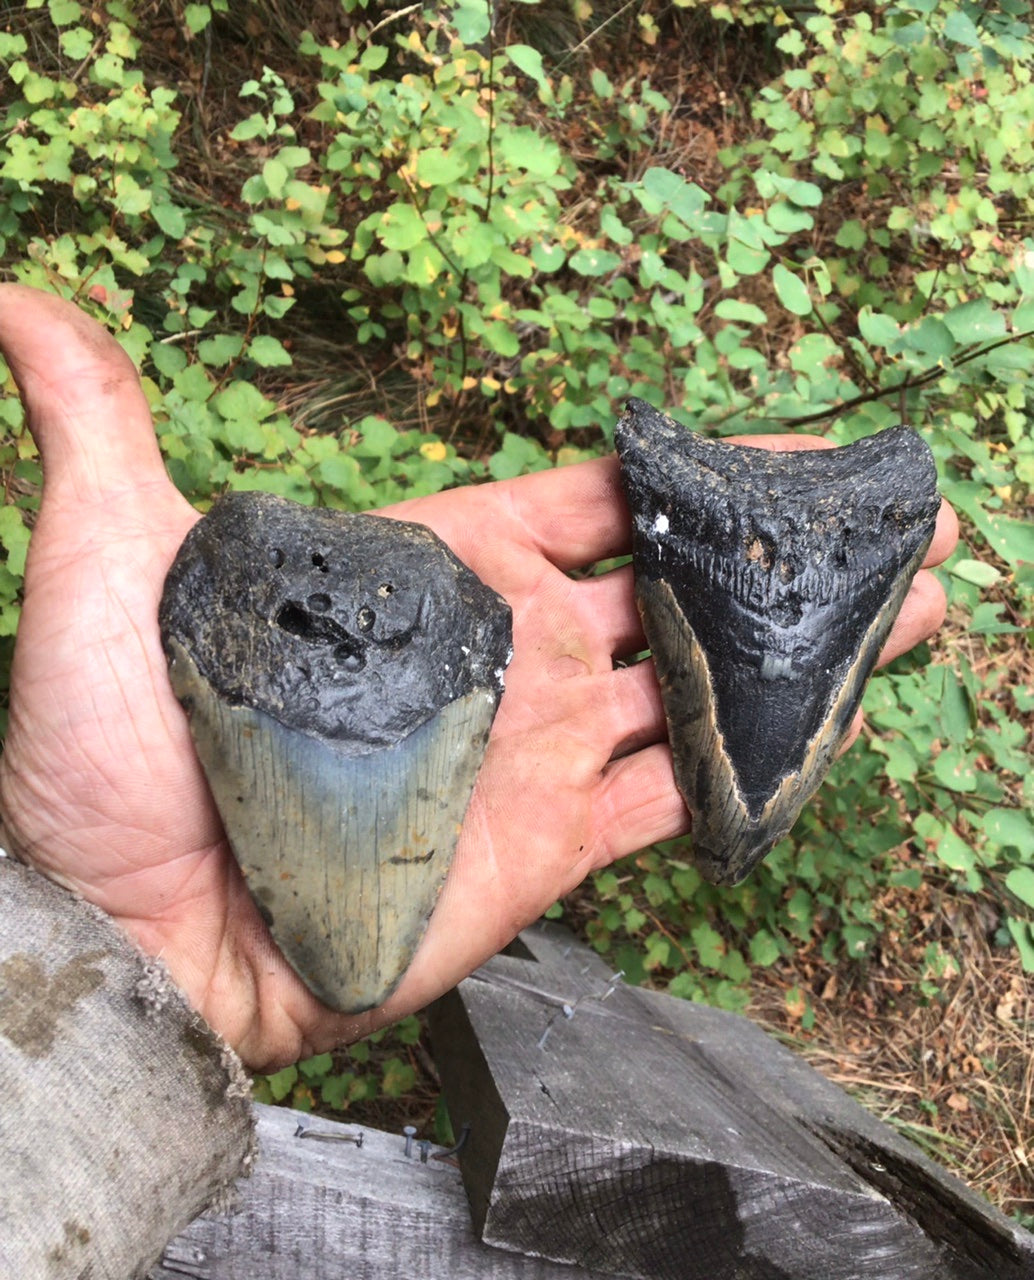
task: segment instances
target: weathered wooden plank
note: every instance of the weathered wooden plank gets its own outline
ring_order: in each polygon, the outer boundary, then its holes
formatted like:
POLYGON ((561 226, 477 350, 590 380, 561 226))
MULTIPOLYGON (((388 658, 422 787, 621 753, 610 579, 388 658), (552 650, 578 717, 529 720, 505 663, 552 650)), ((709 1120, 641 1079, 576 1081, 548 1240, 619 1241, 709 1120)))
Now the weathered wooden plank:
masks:
POLYGON ((364 1129, 362 1147, 295 1137, 298 1122, 322 1132, 355 1133, 357 1127, 306 1117, 284 1109, 256 1106, 260 1152, 252 1178, 239 1183, 239 1201, 231 1213, 201 1216, 167 1246, 162 1264, 150 1272, 150 1280, 397 1280, 601 1280, 597 1273, 489 1248, 476 1239, 456 1166, 434 1160, 422 1165, 417 1149, 407 1160, 402 1137, 364 1129))
POLYGON ((603 1271, 662 1280, 1034 1280, 1034 1240, 749 1021, 736 1015, 614 984, 601 961, 548 930, 532 929, 521 935, 525 957, 497 957, 437 1005, 432 1024, 436 1057, 454 1124, 473 1126, 460 1160, 476 1227, 486 1242, 603 1271))

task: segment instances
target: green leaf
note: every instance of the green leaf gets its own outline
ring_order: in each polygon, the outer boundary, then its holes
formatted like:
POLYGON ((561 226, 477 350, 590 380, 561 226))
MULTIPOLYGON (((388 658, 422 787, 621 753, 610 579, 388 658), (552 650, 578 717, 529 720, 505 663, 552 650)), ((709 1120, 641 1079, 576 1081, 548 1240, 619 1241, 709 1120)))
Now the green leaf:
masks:
POLYGON ((489 0, 459 0, 453 10, 452 16, 456 32, 461 42, 468 46, 477 44, 487 37, 491 28, 491 21, 489 0))
POLYGON ((271 1075, 266 1077, 269 1087, 274 1099, 279 1102, 286 1098, 297 1081, 299 1073, 297 1067, 292 1064, 271 1075))
POLYGON ((563 248, 558 244, 536 240, 531 247, 531 258, 538 271, 551 272, 558 270, 566 260, 566 254, 563 248))
POLYGON ((755 180, 760 193, 766 198, 771 198, 771 193, 775 192, 782 195, 794 204, 802 207, 815 208, 821 205, 823 197, 822 188, 813 182, 776 173, 763 171, 756 175, 755 180))
POLYGON ((1034 907, 1034 870, 1030 867, 1019 867, 1011 871, 1005 878, 1005 885, 1008 890, 1030 907, 1034 907))
POLYGON ((645 201, 640 194, 640 201, 648 212, 655 213, 666 211, 674 214, 691 229, 696 229, 698 219, 708 202, 707 194, 699 186, 664 168, 649 168, 644 175, 641 183, 645 201))
POLYGON ((94 38, 92 33, 84 27, 76 27, 62 32, 60 38, 60 45, 62 53, 68 58, 80 61, 86 58, 92 47, 94 38))
POLYGON ((262 177, 269 194, 274 197, 281 196, 284 186, 290 176, 290 169, 280 160, 274 157, 265 162, 262 169, 262 177))
POLYGON ((169 203, 153 203, 151 213, 159 228, 167 235, 176 240, 182 239, 186 232, 186 221, 184 209, 169 203))
POLYGON ((953 870, 963 872, 975 872, 977 865, 977 859, 973 848, 960 837, 954 830, 949 828, 938 842, 936 852, 938 859, 946 866, 953 870))
POLYGON ((781 36, 776 42, 777 49, 792 57, 796 57, 805 52, 806 46, 800 31, 796 28, 792 28, 781 36))
POLYGON ((197 349, 200 360, 206 365, 214 367, 224 366, 239 356, 243 347, 243 339, 241 335, 235 334, 222 334, 200 341, 197 349))
POLYGON ((766 929, 760 929, 751 937, 749 950, 752 963, 762 967, 768 967, 777 961, 781 954, 779 946, 775 938, 766 929))
POLYGON ((360 59, 360 66, 366 71, 379 71, 388 60, 389 52, 388 46, 374 45, 369 45, 363 52, 360 59))
POLYGON ((863 957, 868 951, 872 941, 872 930, 852 923, 844 926, 842 933, 845 949, 848 955, 854 958, 863 957))
POLYGON ((79 20, 82 13, 81 6, 73 0, 49 0, 48 7, 51 20, 56 27, 67 26, 79 20))
POLYGON ((277 338, 267 335, 257 335, 251 342, 248 348, 248 356, 262 367, 290 366, 293 359, 277 338))
POLYGON ((151 359, 157 371, 167 377, 171 377, 183 370, 186 366, 187 360, 186 355, 180 347, 160 342, 156 342, 151 344, 150 353, 151 359))
POLYGON ((848 220, 842 224, 834 240, 838 247, 853 250, 861 250, 867 242, 867 236, 864 228, 858 220, 848 220))
POLYGON ((222 418, 251 424, 260 422, 274 412, 274 407, 252 383, 238 380, 233 382, 214 397, 213 404, 222 418))
POLYGON ((1034 299, 1024 299, 1015 310, 1012 319, 1012 328, 1015 333, 1024 333, 1034 330, 1034 299))
POLYGON ((231 132, 230 137, 235 140, 246 141, 259 136, 268 136, 270 130, 266 118, 262 115, 256 113, 239 122, 231 132))
POLYGON ((768 250, 755 248, 745 244, 740 241, 731 239, 728 243, 726 254, 726 262, 738 276, 747 276, 759 273, 768 263, 771 256, 768 250))
POLYGON ((973 610, 967 629, 972 634, 998 635, 1003 634, 1017 634, 1022 629, 1002 620, 1000 616, 1004 610, 1004 604, 991 601, 981 601, 973 610))
POLYGON ((450 256, 461 267, 473 268, 478 267, 489 261, 498 242, 497 233, 491 225, 477 220, 473 220, 455 226, 452 231, 450 256))
POLYGON ((492 351, 506 358, 512 358, 520 352, 520 341, 512 326, 502 321, 495 321, 486 325, 484 332, 484 340, 487 347, 492 351))
POLYGON ((1029 922, 1013 918, 1009 918, 1006 922, 1009 931, 1020 953, 1022 965, 1025 971, 1029 973, 1034 973, 1034 930, 1029 922))
POLYGON ((989 513, 979 507, 969 512, 978 530, 997 554, 1014 567, 1034 562, 1034 523, 1002 515, 989 513))
POLYGON ((719 318, 756 325, 768 323, 766 313, 759 307, 754 304, 740 301, 735 299, 722 299, 715 308, 715 313, 719 318))
POLYGON ((974 764, 962 747, 948 747, 939 754, 933 763, 933 772, 938 781, 947 788, 956 792, 967 793, 975 791, 977 787, 977 776, 974 764))
POLYGON ((1020 809, 997 808, 988 811, 982 819, 981 826, 988 839, 1000 848, 1014 848, 1024 858, 1034 864, 1034 817, 1020 809))
POLYGON ((274 320, 282 319, 291 308, 295 305, 296 299, 292 297, 282 297, 274 295, 269 295, 263 301, 263 312, 274 320))
POLYGON ((970 16, 961 9, 957 9, 948 15, 944 24, 944 33, 947 38, 970 48, 980 48, 982 43, 980 32, 970 16))
POLYGON ((11 574, 20 577, 24 575, 27 550, 29 543, 30 533, 23 520, 19 509, 11 504, 0 507, 0 541, 6 553, 6 567, 11 574))
POLYGON ((332 1068, 333 1060, 331 1053, 323 1053, 297 1063, 301 1075, 308 1080, 316 1080, 326 1076, 332 1068))
POLYGON ((496 136, 496 157, 510 167, 523 169, 531 175, 546 179, 553 179, 561 169, 561 153, 556 143, 532 129, 512 127, 496 136))
POLYGON ((989 299, 976 299, 964 303, 944 313, 941 319, 959 344, 978 344, 1006 336, 1007 331, 1005 314, 997 310, 989 299))
POLYGON ((377 231, 378 237, 387 249, 402 252, 408 251, 427 239, 428 235, 426 224, 418 211, 408 201, 400 201, 388 207, 381 216, 377 231))
POLYGON ((419 182, 425 186, 449 186, 470 173, 470 153, 464 153, 455 148, 447 150, 440 147, 433 147, 421 152, 417 160, 416 175, 419 182))
POLYGON ((430 286, 439 280, 446 264, 439 250, 430 241, 415 246, 408 256, 405 272, 406 281, 423 288, 430 286))
POLYGON ((810 314, 814 307, 807 287, 801 278, 781 263, 777 263, 773 269, 772 280, 777 296, 784 307, 793 314, 803 316, 810 314))
POLYGON ((874 311, 871 307, 865 306, 858 312, 858 330, 866 342, 875 347, 887 349, 897 342, 901 336, 898 324, 890 316, 874 311))
POLYGON ((185 23, 192 34, 198 34, 208 26, 212 18, 211 7, 207 4, 190 3, 184 6, 183 15, 185 23))
POLYGON ((388 1097, 400 1097, 412 1089, 416 1081, 416 1073, 413 1067, 397 1058, 392 1058, 385 1063, 382 1072, 381 1090, 388 1097))
POLYGON ((350 1097, 350 1091, 356 1077, 350 1071, 342 1074, 325 1078, 321 1086, 321 1101, 334 1110, 346 1110, 350 1097))
POLYGON ((541 53, 530 46, 523 44, 516 44, 507 47, 506 54, 517 68, 541 85, 545 78, 541 53))
POLYGON ((726 950, 726 943, 722 936, 710 925, 705 922, 698 925, 691 929, 690 933, 701 964, 705 967, 716 970, 720 969, 726 950))
POLYGON ((599 99, 606 100, 613 96, 614 90, 613 86, 605 72, 598 68, 594 68, 589 76, 593 92, 599 99))
POLYGON ((549 466, 549 459, 538 442, 508 431, 503 438, 501 449, 492 455, 489 461, 489 471, 494 479, 510 479, 527 472, 542 469, 549 466))
MULTIPOLYGON (((310 162, 311 158, 311 152, 309 148, 300 146, 284 146, 278 152, 276 158, 291 171, 297 170, 310 162)), ((307 189, 303 186, 299 190, 304 191, 307 189)))
POLYGON ((797 207, 788 201, 781 200, 769 206, 765 214, 766 220, 771 227, 782 236, 788 236, 804 230, 810 230, 814 225, 814 219, 811 214, 797 207))
POLYGON ((963 559, 951 565, 948 571, 954 576, 962 580, 981 587, 989 587, 1000 581, 1001 573, 993 566, 984 562, 972 559, 963 559))
POLYGON ((410 1045, 418 1043, 421 1038, 422 1030, 419 1018, 411 1013, 400 1021, 392 1028, 392 1033, 401 1044, 410 1045))
POLYGON ((902 345, 905 350, 912 351, 925 358, 937 362, 945 359, 955 352, 957 344, 948 327, 939 318, 932 316, 927 316, 914 325, 906 326, 901 334, 902 345))
POLYGON ((610 251, 599 249, 581 249, 572 254, 569 260, 569 264, 573 270, 584 276, 595 277, 601 276, 618 269, 623 264, 620 256, 610 251))

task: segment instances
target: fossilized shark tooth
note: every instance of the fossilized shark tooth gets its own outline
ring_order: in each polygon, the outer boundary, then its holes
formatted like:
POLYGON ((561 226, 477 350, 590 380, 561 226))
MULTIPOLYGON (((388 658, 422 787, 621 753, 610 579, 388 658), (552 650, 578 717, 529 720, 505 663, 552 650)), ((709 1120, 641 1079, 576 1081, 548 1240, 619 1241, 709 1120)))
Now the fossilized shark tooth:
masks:
POLYGON ((940 503, 931 451, 913 430, 898 426, 840 449, 778 453, 701 438, 639 400, 630 400, 616 429, 616 442, 633 519, 633 559, 637 601, 661 686, 678 786, 692 814, 693 857, 702 875, 716 884, 737 884, 787 834, 842 745, 870 674, 932 538, 940 503))
POLYGON ((188 713, 195 744, 230 841, 253 895, 288 961, 321 1001, 346 1013, 381 1004, 409 966, 444 881, 498 704, 511 651, 510 609, 426 527, 389 519, 306 508, 269 494, 227 493, 188 534, 167 577, 159 618, 173 689, 188 713))

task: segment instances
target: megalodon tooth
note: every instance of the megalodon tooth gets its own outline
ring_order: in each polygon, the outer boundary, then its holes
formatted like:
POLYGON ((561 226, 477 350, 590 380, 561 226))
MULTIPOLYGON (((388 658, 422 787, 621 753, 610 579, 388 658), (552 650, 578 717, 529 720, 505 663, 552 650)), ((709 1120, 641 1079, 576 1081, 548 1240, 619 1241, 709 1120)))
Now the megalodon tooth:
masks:
POLYGON ((662 691, 677 785, 692 815, 692 857, 702 875, 712 883, 732 885, 741 881, 789 830, 827 772, 845 739, 869 676, 933 536, 940 502, 932 453, 911 428, 896 426, 842 448, 776 453, 704 438, 634 398, 617 425, 616 444, 633 521, 633 562, 636 598, 662 691))
POLYGON ((262 492, 225 494, 188 534, 166 579, 159 620, 173 688, 188 715, 197 752, 245 879, 282 952, 316 996, 336 1010, 353 1013, 378 1005, 390 994, 409 965, 444 882, 497 708, 512 650, 510 609, 427 528, 387 518, 308 508, 262 492))

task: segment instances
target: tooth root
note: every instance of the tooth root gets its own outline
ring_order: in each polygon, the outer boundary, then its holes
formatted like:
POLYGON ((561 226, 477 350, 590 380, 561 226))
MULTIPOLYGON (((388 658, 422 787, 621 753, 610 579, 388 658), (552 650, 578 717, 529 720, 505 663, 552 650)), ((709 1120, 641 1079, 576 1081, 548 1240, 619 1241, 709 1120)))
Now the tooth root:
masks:
POLYGON ((939 503, 933 461, 922 439, 907 428, 895 428, 842 449, 799 453, 772 453, 700 438, 640 401, 630 402, 615 435, 633 519, 636 595, 661 686, 679 789, 693 815, 693 856, 702 874, 713 883, 740 882, 788 831, 824 777, 847 733, 866 682, 933 535, 939 503))
POLYGON ((418 947, 452 858, 502 690, 502 676, 511 654, 509 609, 426 528, 387 519, 307 509, 263 493, 224 496, 187 537, 168 577, 159 615, 173 689, 187 711, 198 755, 247 883, 285 957, 319 998, 340 1011, 355 1012, 380 1004, 400 980, 418 947))

